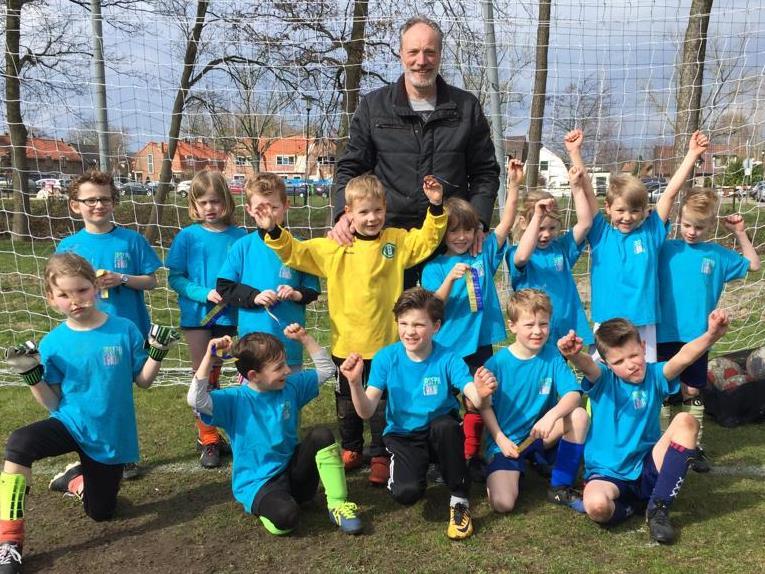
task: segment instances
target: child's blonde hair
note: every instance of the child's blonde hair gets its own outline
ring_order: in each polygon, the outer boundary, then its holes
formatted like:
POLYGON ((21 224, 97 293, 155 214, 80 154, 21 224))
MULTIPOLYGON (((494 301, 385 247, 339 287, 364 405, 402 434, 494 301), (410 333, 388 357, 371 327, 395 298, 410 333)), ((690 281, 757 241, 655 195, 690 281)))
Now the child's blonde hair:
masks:
POLYGON ((608 189, 606 195, 606 204, 610 207, 617 198, 622 198, 629 208, 645 210, 648 205, 648 193, 644 184, 636 177, 630 174, 617 174, 610 177, 608 189))
POLYGON ((716 193, 710 189, 694 188, 684 195, 681 201, 680 208, 680 215, 696 222, 708 222, 715 219, 718 209, 719 199, 716 193))
POLYGON ((233 224, 234 206, 234 201, 226 181, 222 173, 216 170, 203 169, 194 176, 190 187, 188 199, 188 210, 189 216, 192 221, 202 221, 204 218, 199 213, 197 209, 197 200, 210 191, 214 192, 222 202, 224 210, 220 220, 227 225, 233 224))
POLYGON ((282 204, 287 204, 287 199, 286 186, 283 178, 276 174, 268 172, 262 172, 246 180, 244 189, 248 204, 251 200, 253 195, 259 195, 268 198, 276 196, 282 204))
POLYGON ((385 207, 386 199, 384 187, 378 178, 372 174, 365 174, 360 176, 355 177, 348 181, 345 190, 345 202, 346 206, 351 207, 354 201, 369 198, 378 200, 382 202, 385 207))
POLYGON ((540 190, 533 190, 528 192, 522 197, 519 212, 513 227, 512 234, 514 243, 518 243, 525 229, 528 225, 533 217, 537 202, 546 199, 553 199, 555 202, 553 210, 546 216, 561 222, 561 215, 558 209, 557 202, 552 194, 546 191, 540 190))
POLYGON ((522 312, 526 312, 533 315, 539 312, 547 313, 548 317, 552 315, 552 304, 549 297, 545 292, 538 289, 527 288, 516 291, 510 295, 507 306, 508 314, 508 320, 512 322, 517 322, 522 312))
POLYGON ((448 215, 447 229, 451 231, 460 229, 471 230, 482 228, 482 224, 479 215, 473 206, 466 200, 456 197, 450 197, 444 203, 445 209, 448 215))
POLYGON ((65 252, 52 255, 48 260, 45 267, 43 276, 45 283, 45 289, 47 294, 51 294, 53 286, 57 285, 57 280, 61 277, 80 277, 95 285, 96 281, 96 273, 91 264, 81 256, 73 252, 65 252))

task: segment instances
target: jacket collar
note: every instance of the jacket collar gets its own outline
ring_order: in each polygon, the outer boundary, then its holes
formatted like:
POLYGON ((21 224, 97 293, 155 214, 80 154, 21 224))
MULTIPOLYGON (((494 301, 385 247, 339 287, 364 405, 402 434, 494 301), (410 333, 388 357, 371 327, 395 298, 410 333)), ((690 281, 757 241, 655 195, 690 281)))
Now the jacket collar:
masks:
MULTIPOLYGON (((398 115, 409 116, 414 116, 418 114, 411 107, 406 91, 404 76, 403 73, 397 81, 393 93, 393 104, 394 110, 398 115)), ((457 109, 456 103, 452 100, 450 87, 439 74, 436 78, 437 97, 436 100, 436 110, 457 109)))

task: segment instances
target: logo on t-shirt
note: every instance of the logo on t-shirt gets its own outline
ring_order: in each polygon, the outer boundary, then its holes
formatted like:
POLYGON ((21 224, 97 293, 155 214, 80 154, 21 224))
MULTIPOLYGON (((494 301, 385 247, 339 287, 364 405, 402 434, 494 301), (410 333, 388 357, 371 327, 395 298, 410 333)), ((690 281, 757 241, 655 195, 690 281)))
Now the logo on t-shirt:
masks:
POLYGON ((479 277, 483 277, 485 273, 484 266, 482 261, 475 261, 471 266, 475 271, 477 276, 479 277))
POLYGON ((710 275, 714 272, 715 262, 712 258, 704 257, 702 260, 701 269, 701 273, 705 275, 710 275))
POLYGON ((290 403, 286 401, 282 404, 282 420, 286 420, 285 421, 289 419, 291 415, 291 412, 290 403))
POLYGON ((440 383, 440 377, 425 377, 423 380, 423 396, 433 396, 438 394, 440 383))
POLYGON ((549 395, 551 391, 552 383, 552 377, 546 377, 541 379, 539 383, 539 395, 549 395))
POLYGON ((554 257, 553 262, 556 271, 561 272, 564 270, 564 259, 562 255, 558 255, 554 257))
POLYGON ((633 243, 633 253, 637 255, 645 252, 645 248, 644 247, 641 239, 636 239, 633 243))
POLYGON ((385 243, 382 247, 381 252, 384 257, 388 259, 394 258, 395 250, 395 245, 392 243, 385 243))
POLYGON ((122 347, 118 345, 112 346, 106 346, 102 348, 102 356, 103 366, 108 367, 116 366, 120 363, 122 356, 122 347))
POLYGON ((292 271, 289 267, 282 265, 280 269, 278 274, 279 278, 288 280, 293 278, 292 277, 292 271))
POLYGON ((635 410, 641 410, 646 408, 647 402, 647 393, 642 390, 636 390, 632 392, 631 397, 635 410))
POLYGON ((128 252, 115 251, 114 256, 114 269, 124 270, 128 269, 130 261, 130 256, 128 252))

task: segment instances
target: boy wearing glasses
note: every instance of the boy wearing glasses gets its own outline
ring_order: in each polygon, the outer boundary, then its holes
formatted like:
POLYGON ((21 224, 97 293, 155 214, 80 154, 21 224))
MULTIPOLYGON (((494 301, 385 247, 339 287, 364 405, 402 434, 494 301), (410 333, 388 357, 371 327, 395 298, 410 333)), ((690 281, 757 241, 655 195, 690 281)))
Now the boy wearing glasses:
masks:
POLYGON ((126 318, 132 321, 144 336, 149 335, 150 319, 144 299, 144 291, 156 287, 155 271, 163 264, 143 236, 132 230, 114 225, 113 218, 114 207, 119 196, 110 174, 94 170, 85 173, 72 183, 69 190, 69 207, 72 212, 81 216, 84 223, 84 228, 62 240, 57 249, 57 253, 71 251, 85 258, 97 271, 97 286, 100 294, 99 307, 105 313, 126 318))

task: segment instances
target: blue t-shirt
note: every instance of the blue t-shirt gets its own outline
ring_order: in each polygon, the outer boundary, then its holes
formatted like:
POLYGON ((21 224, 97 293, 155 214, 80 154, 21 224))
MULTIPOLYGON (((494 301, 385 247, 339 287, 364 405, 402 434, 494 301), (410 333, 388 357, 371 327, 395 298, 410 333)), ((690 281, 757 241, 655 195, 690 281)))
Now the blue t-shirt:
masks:
POLYGON ((706 332, 708 316, 716 306, 726 282, 745 277, 749 269, 750 261, 736 252, 714 243, 689 244, 681 240, 669 240, 662 247, 660 253, 659 278, 662 318, 657 327, 657 342, 688 342, 706 332))
MULTIPOLYGON (((248 285, 261 291, 270 289, 276 291, 279 285, 288 285, 294 288, 302 287, 320 292, 320 287, 318 277, 295 270, 284 265, 275 252, 264 243, 256 231, 236 241, 229 251, 228 255, 217 277, 248 285)), ((269 309, 272 314, 276 316, 281 324, 274 320, 263 307, 238 308, 238 332, 240 336, 255 332, 269 333, 280 339, 286 347, 288 365, 302 365, 303 355, 302 346, 297 342, 284 337, 283 328, 292 323, 305 324, 305 306, 291 301, 280 301, 269 309)))
MULTIPOLYGON (((557 404, 558 398, 572 391, 581 391, 574 374, 553 344, 547 343, 536 356, 528 359, 521 359, 515 356, 509 348, 502 349, 486 362, 485 367, 494 374, 498 382, 498 386, 492 397, 492 407, 502 432, 512 441, 519 444, 528 437, 534 424, 549 410, 557 404)), ((486 455, 487 459, 501 451, 491 436, 487 434, 486 447, 486 455)))
POLYGON ((659 250, 666 237, 668 227, 654 210, 639 227, 626 234, 613 227, 600 212, 595 215, 588 237, 591 248, 591 317, 594 322, 601 323, 611 318, 620 317, 628 319, 637 326, 651 325, 660 322, 658 283, 658 270, 659 250))
POLYGON ((473 274, 467 272, 464 279, 455 281, 445 305, 445 317, 440 329, 433 339, 453 352, 463 357, 473 354, 479 347, 506 340, 506 334, 502 313, 494 281, 494 276, 501 262, 506 247, 499 248, 496 236, 493 232, 486 236, 481 253, 473 257, 469 252, 459 255, 441 255, 426 264, 422 272, 421 283, 425 289, 436 291, 457 263, 469 264, 476 272, 484 309, 475 312, 471 311, 467 285, 467 280, 472 280, 473 274))
POLYGON ((42 339, 40 346, 41 361, 44 367, 44 380, 50 385, 60 385, 61 398, 57 409, 51 412, 51 416, 61 421, 84 452, 91 458, 103 464, 119 464, 138 461, 139 457, 138 442, 133 396, 133 381, 142 369, 148 357, 144 349, 144 337, 130 321, 124 318, 109 316, 104 324, 97 328, 86 331, 73 330, 64 322, 42 339))
MULTIPOLYGON (((56 249, 56 253, 73 252, 89 261, 95 270, 104 269, 113 273, 132 275, 148 275, 154 273, 162 264, 159 258, 143 236, 132 230, 116 226, 110 232, 99 234, 90 233, 85 229, 63 239, 56 249)), ((129 318, 144 336, 148 334, 150 327, 150 318, 144 299, 144 291, 120 285, 108 289, 108 298, 98 300, 98 308, 109 315, 129 318)))
POLYGON ((319 380, 315 370, 291 374, 286 379, 284 387, 280 390, 260 392, 245 384, 212 391, 212 416, 200 414, 202 421, 225 430, 231 442, 233 456, 232 487, 236 500, 242 504, 246 512, 250 513, 255 496, 266 482, 285 470, 299 442, 300 409, 319 394, 319 380))
POLYGON ((472 379, 467 366, 461 358, 434 341, 432 352, 425 361, 417 362, 409 358, 402 343, 398 342, 385 347, 376 353, 373 359, 368 385, 387 392, 386 417, 387 422, 384 434, 393 434, 404 435, 427 429, 434 419, 452 412, 458 412, 460 406, 454 394, 453 388, 461 392, 472 379))
MULTIPOLYGON (((181 230, 174 239, 165 260, 165 264, 170 273, 168 279, 169 284, 178 294, 181 327, 199 327, 202 320, 215 305, 206 298, 209 291, 215 288, 218 273, 224 262, 232 245, 239 239, 247 235, 246 229, 232 226, 220 231, 211 230, 200 224, 193 224, 181 230)), ((223 326, 235 325, 236 311, 230 308, 217 319, 215 324, 223 326)))
POLYGON ((573 268, 582 253, 585 242, 577 245, 571 230, 552 241, 546 249, 536 248, 523 268, 517 268, 514 262, 514 256, 517 250, 517 246, 510 247, 506 256, 512 287, 515 291, 527 288, 542 289, 550 298, 553 310, 550 327, 550 340, 555 342, 573 329, 587 346, 594 342, 593 334, 586 317, 573 276, 573 268))
POLYGON ((599 363, 601 375, 595 384, 584 378, 581 387, 589 396, 591 407, 591 421, 584 452, 585 468, 585 480, 595 474, 625 480, 635 480, 641 475, 644 456, 650 451, 661 436, 659 417, 661 407, 665 398, 680 391, 679 379, 667 380, 663 374, 664 363, 647 363, 645 379, 641 384, 630 383, 616 376, 605 364, 599 363))

